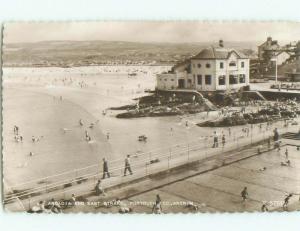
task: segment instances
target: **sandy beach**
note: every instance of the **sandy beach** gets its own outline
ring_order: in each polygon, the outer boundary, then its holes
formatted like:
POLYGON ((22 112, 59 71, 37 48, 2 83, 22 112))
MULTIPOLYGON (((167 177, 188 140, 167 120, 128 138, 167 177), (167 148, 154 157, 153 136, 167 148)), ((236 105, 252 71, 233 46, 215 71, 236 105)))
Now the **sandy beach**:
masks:
MULTIPOLYGON (((15 186, 26 182, 101 163, 102 158, 106 157, 109 162, 116 160, 123 160, 127 154, 135 155, 147 152, 154 152, 158 153, 177 144, 200 140, 207 136, 212 136, 214 129, 219 133, 223 131, 227 133, 227 128, 202 128, 195 125, 204 118, 206 112, 192 115, 180 116, 125 119, 118 119, 114 116, 120 111, 111 111, 106 108, 133 103, 135 98, 145 95, 144 89, 155 89, 155 73, 168 70, 169 66, 95 66, 93 67, 58 68, 4 68, 3 85, 3 130, 4 176, 7 186, 15 186), (24 137, 21 143, 14 140, 13 128, 16 124, 20 129, 20 134, 24 137), (138 142, 138 135, 144 135, 148 137, 147 142, 138 142), (90 135, 92 140, 88 143, 85 139, 85 130, 90 135), (32 136, 41 138, 38 142, 32 142, 32 136), (80 118, 83 122, 83 126, 78 125, 80 118), (91 122, 95 124, 93 128, 89 128, 91 122), (136 72, 135 76, 127 75, 136 72), (190 126, 185 126, 187 121, 190 126), (32 152, 33 156, 28 155, 32 152)), ((210 117, 217 117, 219 112, 210 112, 210 117)), ((242 127, 236 126, 231 132, 240 131, 242 127)), ((86 171, 98 171, 94 167, 86 171)))
POLYGON ((4 177, 8 185, 16 185, 27 181, 49 176, 99 163, 104 156, 109 160, 122 159, 128 154, 140 153, 154 150, 195 139, 201 135, 210 134, 210 129, 202 129, 195 126, 185 127, 180 117, 147 118, 131 119, 124 120, 115 118, 115 111, 108 111, 104 117, 103 110, 113 106, 118 106, 135 102, 131 99, 144 95, 144 89, 154 89, 155 83, 155 73, 163 71, 170 67, 149 66, 135 67, 122 66, 118 67, 111 67, 44 68, 16 68, 4 69, 3 84, 3 113, 4 127, 3 131, 4 157, 4 177), (13 128, 14 124, 20 128, 20 133, 24 138, 23 142, 14 141, 13 128), (148 142, 138 142, 137 137, 142 134, 148 135, 148 142), (87 143, 84 137, 85 129, 90 134, 92 141, 87 143), (32 136, 43 137, 37 142, 32 143, 32 136), (77 84, 83 81, 87 86, 81 87, 77 84), (93 129, 88 128, 91 122, 96 124, 93 129), (127 76, 134 71, 138 72, 136 76, 127 76), (78 119, 82 119, 84 126, 79 126, 78 119), (31 151, 34 156, 28 156, 31 151), (106 138, 109 132, 109 139, 106 138), (63 79, 67 79, 64 83, 63 79))

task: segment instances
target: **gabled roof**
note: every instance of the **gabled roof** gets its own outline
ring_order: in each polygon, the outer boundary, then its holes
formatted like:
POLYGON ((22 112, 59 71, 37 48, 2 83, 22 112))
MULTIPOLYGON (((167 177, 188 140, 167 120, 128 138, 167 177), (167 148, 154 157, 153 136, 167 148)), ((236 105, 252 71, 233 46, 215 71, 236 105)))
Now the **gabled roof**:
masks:
POLYGON ((184 60, 175 64, 173 67, 174 68, 176 68, 184 65, 188 65, 190 62, 191 58, 188 58, 184 60))
POLYGON ((290 55, 291 57, 292 53, 291 52, 284 50, 279 52, 275 55, 277 56, 283 53, 286 53, 290 55))
POLYGON ((191 58, 194 59, 228 59, 229 56, 233 53, 234 53, 240 58, 244 59, 245 58, 249 58, 244 54, 234 49, 225 48, 219 47, 217 48, 213 47, 209 47, 202 50, 202 51, 193 57, 191 58))

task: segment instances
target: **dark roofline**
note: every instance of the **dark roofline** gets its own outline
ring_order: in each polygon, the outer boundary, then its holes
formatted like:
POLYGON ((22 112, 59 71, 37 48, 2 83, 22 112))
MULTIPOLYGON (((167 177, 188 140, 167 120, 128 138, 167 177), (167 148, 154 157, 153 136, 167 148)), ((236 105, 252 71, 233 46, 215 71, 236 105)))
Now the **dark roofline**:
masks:
MULTIPOLYGON (((242 52, 235 50, 237 49, 232 48, 228 48, 222 52, 228 53, 225 55, 224 53, 224 57, 219 55, 215 52, 220 52, 216 49, 218 49, 218 47, 210 46, 208 47, 203 49, 196 55, 190 58, 193 60, 218 60, 216 59, 224 60, 228 59, 230 55, 234 52, 238 57, 240 59, 249 59, 249 57, 242 52), (207 52, 205 51, 210 52, 210 55, 209 54, 208 57, 200 57, 203 56, 203 52, 207 52)), ((204 56, 206 56, 205 54, 204 56)))

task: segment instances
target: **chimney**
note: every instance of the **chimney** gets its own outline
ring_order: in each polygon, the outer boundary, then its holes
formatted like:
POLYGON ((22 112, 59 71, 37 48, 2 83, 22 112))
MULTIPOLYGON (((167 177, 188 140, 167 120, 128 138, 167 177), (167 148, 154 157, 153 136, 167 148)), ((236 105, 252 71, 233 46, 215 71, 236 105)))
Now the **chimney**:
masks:
POLYGON ((219 47, 224 47, 224 44, 222 39, 220 39, 219 42, 219 47))
POLYGON ((270 46, 272 45, 272 37, 268 37, 267 40, 267 45, 270 46))

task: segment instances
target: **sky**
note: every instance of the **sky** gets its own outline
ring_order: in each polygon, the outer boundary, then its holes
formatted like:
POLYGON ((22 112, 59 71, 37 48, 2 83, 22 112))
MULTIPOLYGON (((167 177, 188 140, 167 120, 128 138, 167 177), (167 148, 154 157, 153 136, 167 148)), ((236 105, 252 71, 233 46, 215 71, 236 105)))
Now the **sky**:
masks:
POLYGON ((270 36, 274 39, 283 42, 287 42, 300 40, 300 22, 251 22, 247 21, 231 22, 225 22, 176 21, 107 21, 94 22, 74 22, 70 23, 62 22, 42 23, 38 22, 24 23, 8 23, 4 24, 4 43, 32 42, 58 40, 70 40, 77 41, 96 40, 119 41, 144 42, 166 42, 179 43, 200 42, 217 41, 222 38, 225 41, 265 41, 266 37, 270 36))

